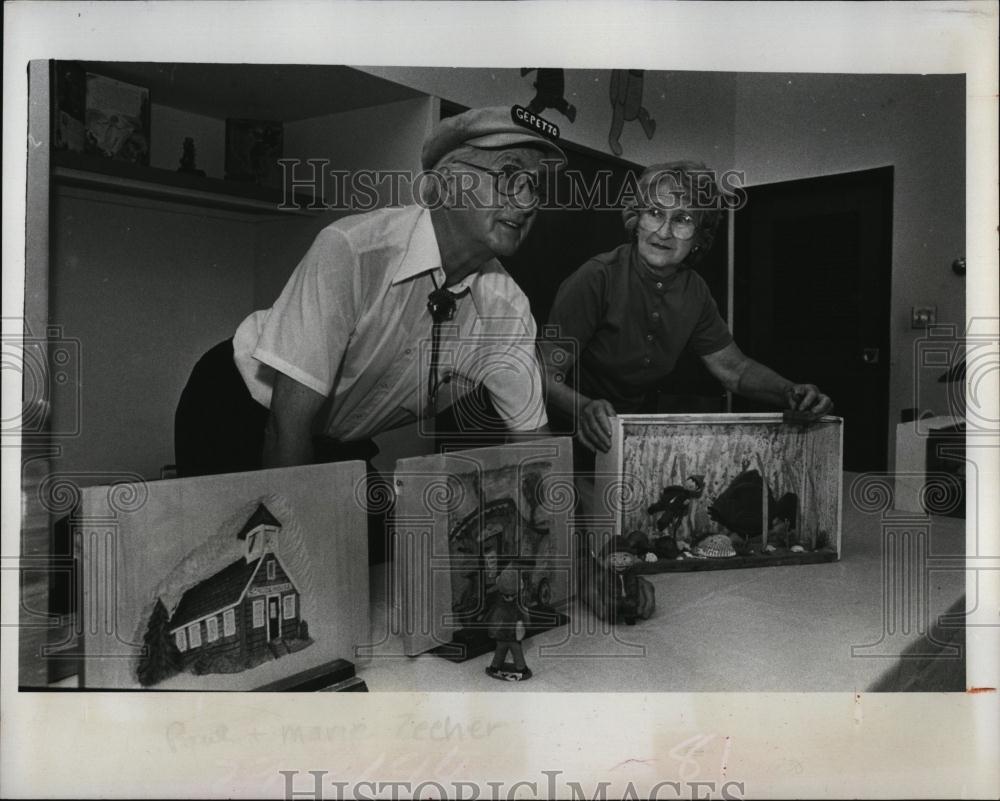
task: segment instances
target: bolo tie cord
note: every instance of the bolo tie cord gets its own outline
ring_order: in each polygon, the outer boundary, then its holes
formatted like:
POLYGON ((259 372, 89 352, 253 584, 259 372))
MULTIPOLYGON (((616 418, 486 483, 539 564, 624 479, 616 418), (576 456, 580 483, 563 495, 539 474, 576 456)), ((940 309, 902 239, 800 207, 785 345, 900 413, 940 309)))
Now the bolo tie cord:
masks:
POLYGON ((435 406, 437 392, 441 383, 446 383, 448 379, 438 381, 438 365, 440 354, 440 343, 441 323, 452 320, 455 314, 456 306, 456 296, 446 289, 438 286, 435 276, 431 272, 431 278, 435 288, 433 292, 428 296, 428 309, 432 317, 432 346, 428 390, 428 398, 432 408, 435 406))

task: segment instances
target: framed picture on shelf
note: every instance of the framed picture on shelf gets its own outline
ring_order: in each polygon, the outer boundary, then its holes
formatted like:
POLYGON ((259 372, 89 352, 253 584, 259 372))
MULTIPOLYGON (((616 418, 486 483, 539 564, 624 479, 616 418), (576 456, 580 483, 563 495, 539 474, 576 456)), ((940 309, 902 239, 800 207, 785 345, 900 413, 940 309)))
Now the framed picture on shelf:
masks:
POLYGON ((76 61, 53 61, 52 66, 53 98, 52 131, 53 149, 83 153, 85 140, 86 86, 86 74, 82 66, 76 61))
POLYGON ((88 72, 86 76, 84 152, 126 162, 148 166, 150 155, 150 102, 149 89, 88 72))
POLYGON ((225 180, 250 182, 258 185, 281 188, 281 175, 278 160, 282 157, 283 145, 283 126, 282 122, 229 118, 226 123, 225 180))

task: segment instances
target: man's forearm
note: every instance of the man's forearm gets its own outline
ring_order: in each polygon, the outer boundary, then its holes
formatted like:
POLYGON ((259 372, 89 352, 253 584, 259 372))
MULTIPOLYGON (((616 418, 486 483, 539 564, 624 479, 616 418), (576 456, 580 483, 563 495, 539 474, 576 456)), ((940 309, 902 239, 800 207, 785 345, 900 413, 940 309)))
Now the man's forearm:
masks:
POLYGON ((548 403, 570 418, 574 418, 591 399, 578 392, 560 377, 553 377, 546 381, 546 390, 548 403))
POLYGON ((270 468, 309 464, 313 462, 314 450, 310 430, 291 430, 286 426, 280 426, 272 413, 269 417, 265 433, 264 449, 262 456, 262 465, 265 469, 270 468))
POLYGON ((569 353, 548 343, 542 343, 541 348, 542 363, 544 372, 546 400, 549 405, 561 412, 568 418, 574 418, 579 412, 591 399, 576 391, 567 380, 569 368, 572 363, 569 353), (561 353, 562 359, 557 358, 561 353))
POLYGON ((311 464, 314 460, 313 436, 315 419, 325 397, 279 372, 275 380, 270 412, 265 433, 265 441, 262 459, 264 468, 311 464))

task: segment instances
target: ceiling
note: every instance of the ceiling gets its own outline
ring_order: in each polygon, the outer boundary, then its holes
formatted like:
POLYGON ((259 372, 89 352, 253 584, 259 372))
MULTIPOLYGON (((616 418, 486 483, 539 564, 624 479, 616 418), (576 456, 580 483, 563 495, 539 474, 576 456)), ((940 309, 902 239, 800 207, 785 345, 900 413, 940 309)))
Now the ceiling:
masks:
POLYGON ((425 96, 414 89, 345 66, 327 65, 281 65, 205 63, 99 62, 80 62, 86 70, 150 89, 151 102, 217 118, 245 118, 287 122, 425 96))

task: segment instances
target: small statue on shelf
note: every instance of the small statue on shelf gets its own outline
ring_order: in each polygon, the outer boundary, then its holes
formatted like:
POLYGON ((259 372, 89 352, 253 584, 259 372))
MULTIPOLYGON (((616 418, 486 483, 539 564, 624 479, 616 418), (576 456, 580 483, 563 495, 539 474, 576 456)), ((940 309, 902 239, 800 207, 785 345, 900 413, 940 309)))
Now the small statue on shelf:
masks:
POLYGON ((189 174, 204 177, 205 173, 203 170, 197 169, 195 164, 196 154, 193 137, 185 137, 182 148, 182 155, 177 172, 189 174))
POLYGON ((515 568, 508 566, 499 574, 496 585, 499 597, 487 615, 490 636, 497 641, 492 663, 486 668, 486 674, 499 680, 510 681, 524 681, 531 678, 532 673, 525 663, 521 641, 525 635, 524 615, 519 603, 519 578, 515 568), (513 658, 513 668, 506 662, 508 654, 513 658))

